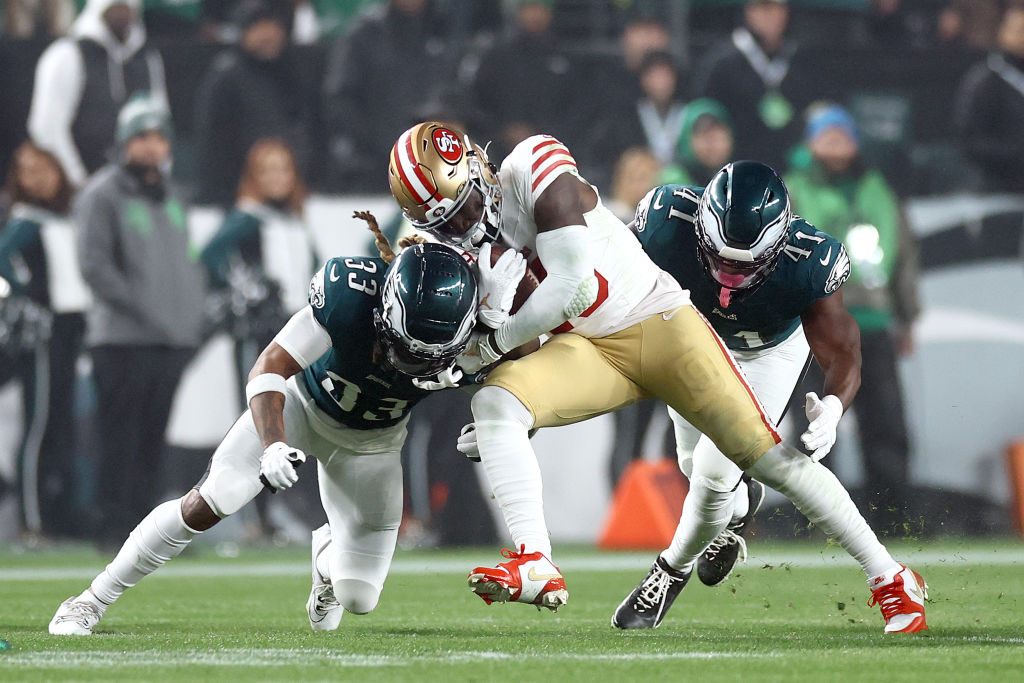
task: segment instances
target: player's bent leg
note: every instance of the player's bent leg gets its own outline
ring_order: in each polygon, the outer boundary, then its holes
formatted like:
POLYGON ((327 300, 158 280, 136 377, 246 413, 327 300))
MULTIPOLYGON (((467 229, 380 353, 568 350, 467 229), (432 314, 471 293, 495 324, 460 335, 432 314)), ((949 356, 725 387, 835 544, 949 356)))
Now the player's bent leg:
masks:
MULTIPOLYGON (((742 475, 742 471, 717 451, 707 438, 703 436, 692 453, 689 492, 685 498, 682 513, 672 541, 668 548, 659 555, 648 574, 617 608, 612 618, 612 625, 622 629, 656 628, 689 580, 695 564, 711 542, 724 532, 732 519, 733 501, 736 485, 742 475)), ((670 409, 670 413, 678 436, 681 425, 690 426, 679 415, 670 409)))
POLYGON ((765 497, 765 485, 745 474, 732 497, 734 510, 732 518, 701 554, 697 561, 698 578, 707 586, 716 586, 727 578, 736 564, 746 561, 747 552, 745 532, 754 515, 760 507, 765 497), (736 508, 737 498, 741 498, 744 504, 742 513, 737 517, 736 508))
POLYGON ((482 465, 500 506, 507 527, 516 547, 525 546, 528 551, 550 555, 551 549, 544 517, 540 468, 529 440, 529 431, 533 424, 533 416, 518 398, 505 389, 497 386, 484 386, 472 398, 472 408, 482 465))
MULTIPOLYGON (((232 427, 211 459, 209 468, 201 484, 183 497, 159 505, 142 520, 128 538, 117 555, 80 596, 70 598, 62 604, 49 626, 50 633, 89 635, 108 606, 118 599, 125 591, 181 553, 194 536, 241 508, 263 489, 259 481, 259 464, 262 447, 248 410, 232 427)), ((294 427, 295 415, 286 405, 286 428, 294 427)))
MULTIPOLYGON (((198 493, 213 512, 222 519, 234 514, 263 490, 263 486, 259 479, 261 458, 263 449, 250 412, 246 411, 234 424, 214 453, 207 471, 198 487, 198 493)), ((290 434, 289 425, 286 420, 286 433, 290 434)))
POLYGON ((676 569, 688 572, 692 569, 697 560, 713 540, 725 531, 732 518, 734 492, 743 472, 722 456, 720 471, 710 470, 705 472, 695 465, 690 481, 689 491, 685 499, 679 523, 670 545, 662 554, 667 563, 676 569))
POLYGON ((741 468, 749 467, 763 453, 781 441, 769 417, 723 344, 707 323, 692 306, 684 306, 666 321, 663 316, 654 316, 642 322, 643 346, 640 362, 640 383, 647 392, 664 401, 698 430, 709 437, 726 457, 741 468))
MULTIPOLYGON (((327 557, 327 573, 334 596, 341 608, 354 614, 367 614, 376 607, 389 569, 397 541, 402 509, 402 478, 399 440, 393 452, 358 454, 346 449, 336 448, 325 463, 318 463, 321 498, 329 520, 330 540, 324 551, 327 557)), ((396 431, 404 439, 404 425, 396 431)), ((317 560, 317 566, 322 567, 323 563, 317 560)), ((341 619, 340 610, 336 618, 341 619)))
POLYGON ((108 607, 121 596, 123 592, 179 554, 200 531, 189 527, 182 516, 182 499, 174 499, 158 506, 138 524, 115 557, 82 594, 70 598, 62 603, 47 628, 53 635, 90 635, 108 607))
POLYGON ((544 518, 540 469, 529 441, 528 433, 533 424, 533 416, 513 394, 498 386, 485 386, 474 396, 472 404, 482 465, 499 501, 507 527, 520 552, 505 549, 501 552, 508 560, 493 567, 476 567, 468 576, 469 587, 488 604, 511 601, 529 603, 555 610, 567 602, 568 596, 563 577, 549 558, 551 550, 544 518))
POLYGON ((681 472, 689 479, 693 472, 693 465, 694 451, 701 437, 701 433, 680 415, 670 407, 666 407, 673 427, 676 449, 677 459, 681 472))
MULTIPOLYGON (((773 424, 777 424, 785 411, 810 359, 810 351, 802 327, 798 326, 790 336, 777 345, 767 349, 733 352, 735 359, 749 385, 753 387, 760 402, 773 424)), ((718 585, 728 577, 736 563, 746 558, 745 532, 764 499, 765 489, 763 484, 744 475, 734 493, 732 519, 711 542, 697 560, 697 576, 706 586, 718 585)), ((701 453, 725 461, 725 457, 705 437, 700 446, 701 453)), ((738 467, 733 476, 740 474, 738 467)))
POLYGON ((315 631, 329 631, 337 629, 343 614, 341 606, 336 597, 329 573, 329 556, 328 549, 331 543, 331 534, 329 524, 325 524, 312 532, 312 587, 306 606, 311 628, 315 631))
POLYGON ((908 570, 893 559, 863 518, 845 489, 832 472, 786 444, 780 444, 764 454, 746 472, 787 496, 806 517, 839 543, 859 563, 866 574, 873 593, 871 604, 879 604, 886 620, 886 632, 913 632, 926 628, 924 617, 924 603, 927 587, 917 574, 908 570))
POLYGON ((559 334, 530 356, 497 366, 473 400, 473 411, 481 460, 517 550, 502 550, 506 560, 493 567, 477 567, 469 574, 469 586, 487 603, 512 601, 533 604, 554 609, 567 601, 568 596, 563 577, 551 558, 551 548, 543 513, 540 470, 528 438, 529 428, 570 424, 611 411, 645 397, 637 385, 617 370, 591 340, 572 334, 559 334))

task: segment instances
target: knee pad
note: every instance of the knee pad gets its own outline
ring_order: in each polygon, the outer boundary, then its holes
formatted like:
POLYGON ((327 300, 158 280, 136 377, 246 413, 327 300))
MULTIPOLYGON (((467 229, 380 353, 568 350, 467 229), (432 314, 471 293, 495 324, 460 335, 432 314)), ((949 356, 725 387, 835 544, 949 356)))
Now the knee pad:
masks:
POLYGON ((258 480, 248 481, 237 476, 231 471, 225 470, 208 477, 199 488, 199 494, 217 516, 222 519, 235 513, 254 498, 262 490, 262 485, 258 480))
POLYGON ((485 386, 476 393, 472 399, 471 405, 474 421, 508 421, 522 424, 527 430, 533 427, 533 417, 521 401, 510 392, 500 387, 492 386, 485 386))
POLYGON ((346 611, 355 614, 366 614, 372 611, 378 603, 380 592, 375 586, 362 580, 354 579, 340 579, 333 582, 335 596, 346 611))

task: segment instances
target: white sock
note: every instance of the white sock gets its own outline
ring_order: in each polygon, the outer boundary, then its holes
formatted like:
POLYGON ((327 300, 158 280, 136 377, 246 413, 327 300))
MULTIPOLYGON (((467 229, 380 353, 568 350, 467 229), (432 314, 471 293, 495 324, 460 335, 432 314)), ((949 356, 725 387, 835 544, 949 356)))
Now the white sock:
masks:
POLYGON ((319 543, 318 535, 319 536, 326 532, 326 542, 323 546, 316 549, 315 563, 314 570, 325 580, 330 582, 330 558, 332 554, 331 549, 333 541, 330 531, 330 523, 326 523, 312 532, 312 543, 319 543))
POLYGON ((163 503, 152 510, 131 533, 117 555, 93 581, 90 587, 91 592, 99 602, 108 605, 117 600, 123 592, 179 554, 198 532, 188 527, 184 522, 181 510, 181 498, 163 503))
POLYGON ((330 540, 322 552, 319 553, 316 560, 316 570, 326 581, 330 581, 331 574, 330 571, 330 558, 331 554, 330 549, 331 543, 330 540))
POLYGON ((517 551, 524 545, 526 553, 539 552, 551 558, 551 545, 543 514, 542 483, 539 465, 529 441, 528 431, 533 422, 532 416, 522 403, 509 392, 497 387, 484 387, 474 396, 472 404, 481 461, 517 551))
POLYGON ((745 481, 740 481, 732 497, 733 502, 732 521, 738 521, 747 515, 749 508, 749 497, 747 485, 745 481))
POLYGON ((684 501, 681 517, 670 546, 661 555, 670 566, 681 571, 690 571, 698 558, 716 536, 723 531, 732 519, 734 492, 719 485, 706 477, 698 476, 692 479, 689 491, 684 501))
POLYGON ((781 442, 769 450, 746 472, 750 475, 787 496, 806 517, 839 543, 861 566, 869 578, 879 576, 899 566, 880 542, 852 501, 848 493, 832 472, 819 463, 812 462, 810 458, 781 442))

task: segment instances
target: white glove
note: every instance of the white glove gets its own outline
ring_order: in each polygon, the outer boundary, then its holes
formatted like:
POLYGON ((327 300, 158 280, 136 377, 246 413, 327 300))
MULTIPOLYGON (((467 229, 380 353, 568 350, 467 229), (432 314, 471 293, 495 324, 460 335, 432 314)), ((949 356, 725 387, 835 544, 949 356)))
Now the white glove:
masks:
POLYGON ((459 382, 463 377, 463 372, 454 363, 445 370, 437 374, 433 380, 427 379, 413 378, 412 382, 416 387, 424 390, 433 391, 451 388, 455 388, 459 386, 459 382))
POLYGON ((809 422, 808 428, 801 437, 801 441, 807 450, 812 451, 811 456, 812 461, 817 462, 829 453, 837 438, 836 433, 838 424, 843 414, 843 405, 839 398, 833 395, 827 395, 820 400, 815 392, 811 392, 806 395, 805 413, 809 422))
POLYGON ((458 451, 464 454, 470 460, 476 462, 481 462, 474 423, 468 423, 462 429, 458 438, 456 447, 458 451))
POLYGON ((480 247, 478 259, 478 320, 491 329, 497 329, 507 320, 514 300, 518 285, 526 272, 526 261, 522 254, 510 248, 503 252, 494 265, 491 265, 491 243, 486 243, 480 247))
POLYGON ((498 361, 504 353, 496 345, 492 335, 487 332, 474 331, 471 335, 467 348, 456 358, 456 365, 467 374, 473 374, 498 361))
POLYGON ((260 481, 273 493, 279 490, 290 488, 297 482, 298 478, 296 468, 306 461, 306 456, 302 451, 291 447, 282 442, 275 442, 266 447, 261 458, 260 469, 260 481))

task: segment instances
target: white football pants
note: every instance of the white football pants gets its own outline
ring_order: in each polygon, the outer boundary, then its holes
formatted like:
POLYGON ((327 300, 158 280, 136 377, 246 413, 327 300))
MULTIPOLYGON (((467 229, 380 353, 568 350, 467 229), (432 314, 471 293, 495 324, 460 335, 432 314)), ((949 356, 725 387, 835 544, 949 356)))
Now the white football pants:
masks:
MULTIPOLYGON (((400 452, 406 436, 407 418, 397 425, 379 430, 356 430, 341 426, 319 410, 297 377, 288 380, 284 414, 284 424, 288 444, 316 459, 321 500, 331 528, 330 561, 330 577, 343 607, 359 606, 349 611, 364 613, 375 606, 392 560, 402 515, 403 488, 400 452), (352 586, 365 585, 370 595, 347 595, 352 586)), ((199 493, 216 514, 222 518, 234 513, 260 493, 263 487, 258 479, 263 448, 248 409, 232 427, 214 454, 199 493)), ((300 476, 313 476, 309 462, 298 470, 300 476)))

